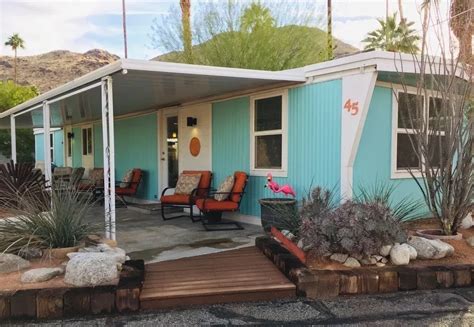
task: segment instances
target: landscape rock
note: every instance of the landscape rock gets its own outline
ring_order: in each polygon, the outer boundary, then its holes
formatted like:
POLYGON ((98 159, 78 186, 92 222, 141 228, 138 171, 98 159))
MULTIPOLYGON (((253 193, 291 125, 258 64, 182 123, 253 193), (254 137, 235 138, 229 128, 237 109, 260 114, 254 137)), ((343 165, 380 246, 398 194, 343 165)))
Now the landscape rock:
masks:
POLYGON ((27 268, 30 267, 30 262, 16 255, 7 253, 2 253, 4 254, 0 254, 0 273, 7 273, 22 270, 27 268))
POLYGON ((68 258, 72 258, 78 254, 81 253, 106 253, 110 256, 114 258, 116 262, 120 263, 124 263, 127 259, 128 258, 125 251, 123 249, 116 247, 112 247, 106 244, 102 243, 99 244, 94 246, 91 246, 82 248, 77 252, 68 253, 68 258))
POLYGON ((467 229, 471 228, 474 224, 473 222, 472 213, 470 213, 462 220, 460 228, 463 229, 467 229))
POLYGON ((393 245, 385 245, 381 247, 379 254, 384 257, 388 256, 390 253, 392 246, 393 245))
POLYGON ((371 257, 366 257, 361 260, 360 263, 364 265, 374 265, 378 262, 376 258, 373 256, 369 256, 371 257))
POLYGON ((51 279, 64 273, 64 268, 58 267, 54 267, 56 268, 38 268, 29 270, 23 273, 21 277, 21 282, 26 283, 34 283, 47 281, 51 279))
POLYGON ((349 255, 340 253, 335 253, 330 256, 330 259, 337 262, 342 263, 346 262, 347 258, 348 260, 349 255))
POLYGON ((377 262, 376 265, 378 267, 383 267, 387 264, 381 262, 377 262))
POLYGON ((390 261, 395 265, 407 265, 410 261, 410 251, 407 246, 403 245, 395 245, 391 248, 390 255, 390 261))
POLYGON ((101 253, 97 252, 87 253, 76 253, 67 264, 65 277, 64 281, 69 284, 82 287, 89 286, 105 285, 114 284, 119 276, 119 271, 118 271, 116 258, 108 253, 101 253))
POLYGON ((346 261, 344 262, 344 266, 350 267, 352 268, 361 267, 361 265, 358 260, 352 257, 348 257, 346 261))
POLYGON ((474 236, 472 236, 468 238, 467 237, 466 242, 472 247, 474 247, 474 236))
POLYGON ((379 255, 373 255, 372 257, 378 262, 380 262, 384 259, 385 259, 383 256, 379 255))
POLYGON ((23 258, 29 260, 29 259, 40 258, 43 256, 43 251, 40 249, 32 247, 30 247, 20 250, 19 255, 23 258))
POLYGON ((304 246, 303 239, 300 239, 297 243, 298 248, 303 249, 304 246))
POLYGON ((289 231, 287 230, 282 230, 281 232, 284 236, 290 240, 293 240, 295 237, 295 235, 289 231))
POLYGON ((417 253, 417 258, 422 259, 440 259, 446 256, 452 255, 454 252, 454 248, 450 245, 446 243, 439 240, 432 240, 421 237, 415 236, 410 236, 407 243, 415 249, 417 253))
POLYGON ((415 260, 417 257, 417 253, 416 249, 412 246, 406 243, 402 245, 405 246, 408 248, 408 249, 410 253, 410 260, 415 260))

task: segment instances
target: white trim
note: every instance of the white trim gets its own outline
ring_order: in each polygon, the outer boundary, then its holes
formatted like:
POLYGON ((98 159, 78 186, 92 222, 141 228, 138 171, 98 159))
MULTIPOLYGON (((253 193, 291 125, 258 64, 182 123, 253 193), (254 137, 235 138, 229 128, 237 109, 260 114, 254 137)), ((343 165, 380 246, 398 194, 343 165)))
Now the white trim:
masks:
POLYGON ((16 136, 16 124, 14 115, 11 115, 10 117, 10 121, 11 141, 11 161, 12 159, 15 164, 17 163, 17 155, 16 136))
POLYGON ((44 142, 44 147, 43 151, 44 151, 45 175, 46 183, 49 183, 49 186, 52 186, 52 170, 51 163, 52 161, 50 147, 50 111, 49 104, 46 100, 43 103, 43 120, 44 138, 43 136, 44 142))
POLYGON ((284 90, 269 92, 250 97, 250 141, 250 176, 265 176, 269 173, 276 177, 287 177, 288 161, 288 89, 284 89, 284 90), (255 167, 255 137, 263 135, 279 135, 282 134, 282 165, 281 169, 260 169, 255 167), (273 97, 277 96, 282 96, 282 125, 280 130, 254 132, 255 107, 255 100, 273 97))
MULTIPOLYGON (((397 169, 397 162, 398 134, 413 134, 416 132, 411 129, 398 127, 398 103, 399 93, 417 94, 417 87, 405 87, 405 90, 400 84, 395 84, 391 86, 392 92, 392 107, 391 146, 391 179, 408 179, 413 177, 422 178, 421 169, 413 169, 411 174, 408 169, 397 169)), ((429 114, 429 100, 432 98, 437 98, 435 95, 437 91, 429 90, 426 97, 425 94, 421 94, 423 97, 423 116, 426 120, 429 114)), ((423 160, 420 165, 424 166, 423 160)), ((438 132, 442 135, 445 132, 438 132)))
POLYGON ((353 169, 369 109, 377 77, 377 72, 374 70, 370 71, 362 71, 357 74, 347 75, 342 78, 341 111, 341 136, 340 189, 341 201, 348 199, 352 199, 353 193, 353 169), (344 106, 348 100, 354 107, 348 111, 344 106))
MULTIPOLYGON (((44 134, 44 129, 42 128, 36 128, 33 130, 33 134, 36 135, 40 134, 44 134)), ((56 128, 50 128, 50 133, 52 133, 60 130, 63 128, 59 128, 55 127, 56 128)))

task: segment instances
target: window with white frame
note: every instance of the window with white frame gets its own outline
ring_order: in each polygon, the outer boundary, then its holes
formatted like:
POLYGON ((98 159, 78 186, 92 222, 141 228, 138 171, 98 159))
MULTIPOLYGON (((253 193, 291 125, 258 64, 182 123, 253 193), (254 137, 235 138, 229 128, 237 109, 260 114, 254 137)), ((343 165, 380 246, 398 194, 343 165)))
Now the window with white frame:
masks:
POLYGON ((86 128, 83 128, 82 131, 82 154, 85 155, 91 155, 93 150, 92 151, 93 147, 92 142, 93 142, 92 137, 92 128, 90 127, 86 128))
POLYGON ((251 170, 252 175, 263 176, 271 172, 276 176, 286 176, 287 158, 287 91, 275 93, 251 98, 251 170))
POLYGON ((445 129, 448 123, 439 118, 447 115, 441 112, 443 106, 442 99, 430 95, 426 97, 412 93, 402 91, 398 91, 394 109, 395 114, 394 118, 394 137, 393 170, 395 176, 404 177, 408 177, 407 173, 409 170, 413 171, 420 170, 423 164, 417 155, 415 150, 416 144, 416 137, 412 137, 421 128, 426 131, 426 135, 428 142, 429 154, 432 162, 440 162, 442 158, 440 158, 440 147, 445 146, 445 129), (418 110, 417 101, 422 103, 422 110, 418 110), (422 125, 426 122, 426 126, 422 125))

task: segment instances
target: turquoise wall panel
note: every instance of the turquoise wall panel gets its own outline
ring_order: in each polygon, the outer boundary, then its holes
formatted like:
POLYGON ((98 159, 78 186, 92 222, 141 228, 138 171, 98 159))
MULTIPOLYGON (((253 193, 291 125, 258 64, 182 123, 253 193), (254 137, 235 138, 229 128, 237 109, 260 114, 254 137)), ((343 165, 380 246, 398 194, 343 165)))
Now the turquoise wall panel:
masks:
MULTIPOLYGON (((340 171, 340 150, 341 86, 341 80, 327 82, 307 85, 289 90, 288 113, 288 178, 274 178, 280 184, 290 183, 295 189, 299 198, 305 195, 311 186, 322 185, 339 191, 340 171)), ((250 116, 250 99, 246 97, 236 99, 214 103, 212 112, 213 122, 212 166, 214 174, 214 185, 216 186, 227 176, 237 170, 250 171, 250 116)), ((241 206, 241 212, 245 214, 260 216, 260 209, 258 199, 273 196, 268 189, 264 188, 266 181, 265 177, 252 176, 247 187, 247 193, 241 206)))
MULTIPOLYGON (((377 183, 382 183, 396 187, 393 200, 396 201, 408 196, 412 198, 422 199, 422 194, 415 181, 411 177, 403 179, 391 179, 391 159, 392 125, 392 90, 388 88, 376 86, 373 95, 369 108, 368 114, 361 139, 353 170, 353 186, 355 194, 360 187, 370 187, 377 183)), ((419 214, 427 214, 426 208, 419 214)))
MULTIPOLYGON (((158 192, 157 133, 158 133, 156 112, 148 115, 121 120, 115 121, 115 155, 116 179, 120 180, 128 169, 135 168, 141 168, 144 172, 143 179, 139 189, 138 197, 144 199, 155 200, 158 192)), ((102 146, 102 142, 97 141, 96 144, 102 146)), ((97 147, 95 149, 97 154, 97 147)))
MULTIPOLYGON (((64 166, 64 134, 62 129, 57 131, 53 132, 53 136, 54 148, 52 162, 57 166, 64 166)), ((40 161, 44 161, 44 134, 35 134, 35 160, 40 161)))
POLYGON ((81 167, 82 165, 82 132, 80 127, 73 127, 72 131, 74 135, 72 147, 72 161, 73 167, 81 167))
POLYGON ((94 167, 103 167, 103 152, 102 125, 100 124, 94 124, 93 127, 93 134, 94 142, 93 140, 94 148, 94 167))

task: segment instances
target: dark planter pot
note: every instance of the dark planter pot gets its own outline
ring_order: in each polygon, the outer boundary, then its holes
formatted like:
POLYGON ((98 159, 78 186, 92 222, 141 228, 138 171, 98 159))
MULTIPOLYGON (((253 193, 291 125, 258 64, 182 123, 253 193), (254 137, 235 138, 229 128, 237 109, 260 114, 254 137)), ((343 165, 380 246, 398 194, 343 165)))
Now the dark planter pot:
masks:
POLYGON ((277 228, 281 228, 281 223, 284 218, 285 220, 284 213, 291 213, 296 211, 296 205, 297 201, 295 199, 283 198, 265 198, 259 200, 261 208, 261 221, 263 229, 266 233, 270 233, 272 225, 277 228))

